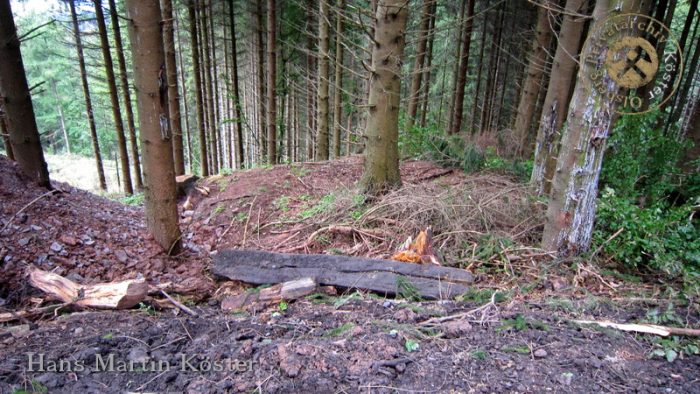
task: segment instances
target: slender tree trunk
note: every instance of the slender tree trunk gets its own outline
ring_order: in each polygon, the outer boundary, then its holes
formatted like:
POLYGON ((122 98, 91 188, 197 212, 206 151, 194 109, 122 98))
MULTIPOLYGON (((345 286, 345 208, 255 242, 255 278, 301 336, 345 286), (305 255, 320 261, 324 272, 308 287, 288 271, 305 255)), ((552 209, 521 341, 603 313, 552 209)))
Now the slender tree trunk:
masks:
POLYGON ((209 169, 212 174, 218 173, 217 132, 218 126, 215 119, 214 84, 212 70, 215 66, 211 60, 211 53, 209 27, 208 21, 206 0, 202 5, 201 14, 202 48, 203 54, 204 78, 206 110, 209 127, 209 146, 210 162, 209 169))
MULTIPOLYGON (((543 104, 536 142, 533 169, 531 180, 534 190, 539 194, 548 194, 551 188, 551 181, 556 165, 556 160, 560 138, 564 132, 562 128, 568 111, 571 88, 574 84, 577 67, 577 60, 571 56, 578 52, 579 45, 582 37, 585 21, 574 15, 585 12, 589 0, 567 0, 559 37, 558 45, 555 54, 546 95, 543 104)), ((524 154, 528 153, 526 148, 524 154)))
MULTIPOLYGON (((471 115, 471 132, 474 133, 477 131, 476 128, 477 122, 476 124, 479 97, 481 88, 482 72, 484 60, 484 50, 486 45, 487 25, 488 21, 487 18, 487 14, 484 14, 482 25, 481 38, 481 42, 478 65, 476 80, 476 89, 473 98, 472 110, 471 115)), ((479 129, 479 134, 481 131, 479 129)))
POLYGON ((472 30, 473 25, 472 21, 474 14, 474 0, 468 0, 466 15, 463 27, 461 57, 459 60, 459 72, 456 83, 454 103, 452 127, 449 132, 455 135, 461 131, 463 116, 464 96, 467 77, 467 73, 471 40, 472 30))
POLYGON ((177 251, 180 237, 178 218, 172 144, 168 120, 168 93, 167 78, 164 74, 165 60, 160 20, 161 13, 158 1, 125 0, 129 17, 129 35, 131 44, 138 106, 139 110, 140 141, 144 157, 145 195, 146 220, 148 229, 160 246, 170 254, 177 251))
POLYGON ((108 0, 110 11, 110 18, 115 39, 115 49, 117 56, 117 60, 119 71, 119 76, 121 88, 123 92, 124 104, 126 114, 129 137, 130 148, 132 159, 133 172, 135 184, 135 188, 138 190, 142 189, 143 185, 140 162, 132 104, 126 69, 126 63, 124 55, 121 33, 115 0, 108 0))
POLYGON ((341 157, 341 133, 342 111, 341 101, 343 86, 343 79, 342 70, 344 53, 342 45, 343 25, 342 14, 345 4, 345 0, 337 0, 338 10, 336 14, 336 33, 335 74, 334 78, 335 84, 333 105, 334 109, 333 114, 333 151, 335 159, 341 157))
POLYGON ((55 98, 56 102, 56 109, 59 115, 60 126, 64 140, 64 142, 66 149, 66 153, 71 154, 70 145, 69 139, 66 127, 65 119, 62 107, 58 93, 55 81, 51 81, 51 88, 55 98))
MULTIPOLYGON (((423 75, 423 69, 431 20, 432 0, 423 0, 423 7, 422 5, 418 42, 416 48, 416 54, 410 88, 408 99, 408 104, 406 130, 411 130, 416 119, 423 75)), ((469 0, 473 5, 473 0, 469 0)))
POLYGON ((236 122, 236 136, 235 140, 236 146, 236 156, 238 161, 236 164, 236 168, 244 168, 245 163, 244 159, 243 138, 242 132, 243 128, 242 121, 243 116, 240 97, 238 70, 237 37, 236 38, 235 22, 233 0, 228 0, 229 8, 229 12, 232 46, 232 57, 231 62, 234 103, 236 122))
POLYGON ((211 68, 211 76, 210 85, 212 101, 212 107, 211 116, 213 120, 212 133, 212 139, 213 145, 212 147, 214 167, 218 173, 223 164, 223 158, 222 149, 223 141, 221 128, 220 104, 219 95, 220 93, 218 79, 219 74, 218 69, 219 62, 217 61, 216 50, 216 38, 214 28, 215 13, 214 12, 214 3, 209 0, 208 11, 209 15, 208 20, 210 52, 211 58, 210 66, 211 68))
POLYGON ((277 123, 276 84, 277 65, 276 54, 276 7, 275 0, 267 0, 267 101, 266 121, 267 129, 267 159, 270 164, 276 164, 277 155, 276 146, 277 123))
POLYGON ((501 35, 503 27, 504 10, 506 2, 503 2, 499 10, 499 16, 494 29, 493 38, 493 43, 491 47, 491 51, 488 69, 488 75, 485 92, 484 103, 482 110, 482 123, 481 132, 488 131, 489 134, 493 133, 492 125, 493 105, 496 90, 495 87, 497 82, 499 69, 500 57, 500 47, 501 35))
MULTIPOLYGON (((314 134, 315 130, 314 121, 315 114, 314 107, 314 99, 316 91, 314 84, 314 78, 315 60, 313 54, 315 51, 313 43, 313 37, 310 33, 307 37, 307 53, 306 60, 307 82, 306 106, 307 128, 305 142, 305 160, 313 160, 314 134)), ((308 26, 312 27, 306 29, 313 32, 313 0, 307 0, 307 18, 308 26)))
MULTIPOLYGON (((180 85, 182 89, 182 102, 184 109, 184 116, 183 116, 185 123, 184 133, 185 133, 184 139, 187 150, 187 156, 188 172, 193 173, 193 157, 191 139, 189 117, 189 108, 187 96, 187 88, 185 74, 185 65, 182 56, 182 47, 179 33, 177 36, 177 44, 178 48, 176 52, 178 56, 179 68, 180 85)), ((174 15, 174 31, 178 31, 178 24, 177 12, 174 15)))
POLYGON ((315 161, 328 160, 329 156, 329 126, 328 122, 329 108, 329 34, 330 14, 328 0, 319 0, 319 22, 318 75, 317 98, 317 132, 315 161))
MULTIPOLYGON (((518 107, 517 114, 513 128, 515 135, 520 137, 518 152, 522 157, 528 158, 531 153, 529 140, 531 133, 533 119, 538 95, 543 86, 540 86, 542 76, 547 66, 547 53, 552 37, 552 31, 550 25, 549 13, 552 5, 552 1, 545 1, 544 5, 538 6, 537 19, 534 38, 529 56, 529 60, 518 107)), ((568 37, 561 36, 559 40, 566 40, 568 37)), ((571 15, 565 15, 564 18, 571 18, 571 15)))
MULTIPOLYGON (((681 50, 688 58, 688 54, 686 50, 689 46, 687 40, 692 26, 695 22, 695 12, 697 12, 699 0, 689 0, 689 8, 681 35, 678 42, 681 50)), ((665 131, 667 134, 671 126, 671 125, 678 121, 682 110, 685 97, 680 95, 677 90, 671 101, 672 102, 669 114, 665 124, 665 131)), ((667 85, 663 97, 664 97, 674 89, 675 84, 672 83, 667 85)), ((671 81, 675 81, 678 71, 678 67, 671 71, 671 81)), ((673 44, 667 43, 667 46, 673 44)), ((683 78, 682 74, 679 78, 683 78)))
POLYGON ((165 58, 165 68, 167 76, 168 92, 168 102, 170 125, 172 138, 174 167, 175 175, 181 175, 185 173, 183 142, 180 112, 180 106, 178 92, 177 68, 176 64, 174 34, 174 20, 171 0, 161 0, 161 7, 163 26, 163 35, 165 58))
MULTIPOLYGON (((603 94, 592 94, 586 87, 582 79, 578 80, 572 97, 567 119, 567 131, 562 138, 561 149, 553 182, 551 197, 548 206, 542 243, 544 249, 557 252, 563 256, 578 254, 587 250, 590 245, 594 219, 599 177, 602 164, 606 140, 614 124, 616 117, 616 102, 605 98, 609 93, 613 98, 620 90, 616 83, 606 74, 602 79, 601 84, 607 91, 603 94)), ((635 1, 623 0, 597 0, 593 15, 594 22, 591 31, 598 32, 612 16, 635 11, 635 1)), ((590 72, 596 72, 605 67, 599 54, 608 50, 604 46, 611 45, 607 37, 597 39, 597 45, 589 45, 583 50, 582 59, 586 59, 590 72)))
MULTIPOLYGON (((453 128, 455 104, 456 97, 457 81, 459 77, 460 67, 460 60, 462 57, 462 45, 455 46, 457 54, 456 55, 456 61, 453 68, 452 79, 453 86, 452 93, 450 97, 448 112, 448 122, 446 130, 446 133, 449 134, 453 128)), ((465 25, 465 15, 467 3, 467 0, 462 0, 460 3, 459 20, 458 24, 457 41, 462 44, 465 31, 464 27, 465 25)))
POLYGON ((437 1, 432 1, 430 12, 430 21, 429 25, 427 49, 427 56, 423 73, 425 74, 423 78, 422 87, 423 92, 421 93, 420 104, 421 109, 420 120, 420 126, 425 128, 429 109, 430 84, 431 78, 431 73, 433 54, 433 50, 435 39, 435 24, 437 8, 437 1))
POLYGON ((79 63, 82 86, 84 97, 93 150, 95 156, 98 178, 101 190, 106 191, 107 186, 99 144, 89 87, 81 37, 79 25, 75 8, 75 0, 69 0, 69 4, 75 40, 79 63))
POLYGON ((370 115, 365 133, 366 140, 365 163, 363 182, 364 189, 370 195, 374 195, 401 184, 399 169, 398 140, 398 120, 400 101, 400 76, 405 44, 405 32, 407 20, 407 0, 379 0, 376 15, 376 25, 372 48, 372 75, 368 102, 370 115))
POLYGON ((258 133, 259 147, 259 157, 261 163, 265 162, 265 156, 267 151, 266 140, 267 125, 266 124, 266 102, 264 64, 264 51, 263 28, 263 0, 257 0, 256 16, 257 24, 257 29, 256 33, 257 41, 257 56, 258 61, 257 65, 258 93, 258 114, 259 128, 258 133))
POLYGON ((11 148, 22 171, 31 179, 44 187, 51 188, 47 165, 45 161, 34 114, 33 106, 20 50, 20 44, 13 18, 9 0, 0 0, 0 96, 5 105, 5 112, 11 148))
POLYGON ((685 171, 690 174, 700 171, 700 162, 697 161, 700 159, 700 100, 695 100, 693 111, 689 114, 690 118, 688 124, 687 134, 686 135, 688 140, 693 143, 693 146, 686 150, 680 164, 685 171))
POLYGON ((199 132, 199 140, 200 158, 201 172, 202 176, 207 176, 210 174, 207 160, 208 153, 206 137, 205 121, 205 117, 203 105, 202 84, 200 61, 199 52, 196 9, 196 4, 197 0, 190 0, 188 4, 189 30, 191 41, 192 59, 195 90, 196 108, 199 132))
POLYGON ((129 165, 129 159, 127 151, 126 140, 119 101, 114 72, 114 68, 110 49, 105 21, 102 6, 102 0, 94 0, 97 22, 106 74, 114 121, 117 137, 117 143, 120 157, 123 188, 126 195, 133 195, 133 190, 129 165))

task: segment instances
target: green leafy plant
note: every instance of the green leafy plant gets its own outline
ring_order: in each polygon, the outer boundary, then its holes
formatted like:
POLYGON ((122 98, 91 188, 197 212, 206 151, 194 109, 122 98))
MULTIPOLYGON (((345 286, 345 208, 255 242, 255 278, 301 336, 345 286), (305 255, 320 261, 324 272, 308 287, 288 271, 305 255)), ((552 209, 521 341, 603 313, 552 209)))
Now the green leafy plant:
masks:
POLYGON ((143 205, 145 197, 146 196, 142 193, 135 193, 134 195, 121 197, 119 200, 122 204, 134 206, 139 206, 143 205))
POLYGON ((470 353, 470 355, 473 359, 480 360, 485 360, 488 356, 488 352, 485 351, 481 349, 478 348, 476 349, 470 353))
POLYGON ((338 337, 344 334, 356 326, 351 322, 347 322, 340 326, 335 328, 328 331, 323 335, 326 337, 338 337))
POLYGON ((288 308, 288 303, 286 301, 282 300, 278 305, 278 309, 282 312, 286 311, 288 308))
POLYGON ((420 347, 420 344, 417 342, 413 340, 406 340, 405 345, 407 352, 411 352, 418 351, 420 347))
POLYGON ((289 207, 290 199, 287 195, 282 195, 273 201, 273 206, 276 206, 275 207, 283 212, 289 212, 289 207))
POLYGON ((403 276, 399 275, 396 280, 397 291, 397 295, 401 298, 411 301, 422 301, 422 297, 420 293, 416 287, 407 279, 403 276))
POLYGON ((320 199, 315 205, 301 212, 299 215, 302 219, 307 219, 315 216, 322 213, 328 212, 332 207, 336 197, 332 194, 327 194, 320 199))

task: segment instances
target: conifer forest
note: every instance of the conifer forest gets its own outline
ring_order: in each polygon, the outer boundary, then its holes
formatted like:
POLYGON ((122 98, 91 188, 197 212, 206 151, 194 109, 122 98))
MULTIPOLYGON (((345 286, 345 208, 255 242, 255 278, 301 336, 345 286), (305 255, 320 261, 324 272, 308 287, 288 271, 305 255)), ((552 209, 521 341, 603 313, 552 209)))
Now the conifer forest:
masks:
POLYGON ((0 0, 0 355, 0 393, 78 392, 299 393, 645 392, 698 393, 700 370, 700 9, 699 0, 0 0))

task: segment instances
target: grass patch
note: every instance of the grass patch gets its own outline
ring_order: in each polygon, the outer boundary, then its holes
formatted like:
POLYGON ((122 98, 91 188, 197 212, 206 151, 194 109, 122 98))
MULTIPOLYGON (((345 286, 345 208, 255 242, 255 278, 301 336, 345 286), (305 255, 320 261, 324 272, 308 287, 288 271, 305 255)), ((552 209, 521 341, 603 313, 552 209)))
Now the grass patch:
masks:
POLYGON ((276 199, 272 202, 273 206, 283 212, 289 212, 289 207, 290 199, 287 195, 283 195, 276 199))
POLYGON ((336 197, 332 194, 327 194, 322 197, 316 204, 298 214, 301 219, 308 219, 317 215, 330 211, 332 207, 336 197))
POLYGON ((488 356, 488 352, 485 351, 477 348, 478 349, 476 349, 470 353, 470 357, 471 357, 476 360, 485 360, 488 356))
POLYGON ((528 346, 524 345, 507 345, 500 349, 504 352, 513 353, 526 354, 530 354, 530 349, 528 346))
POLYGON ((338 337, 344 334, 354 327, 354 323, 349 322, 333 329, 327 331, 324 335, 324 337, 338 337))
POLYGON ((118 201, 122 203, 122 204, 134 206, 139 206, 143 205, 145 198, 145 197, 144 193, 135 193, 134 195, 121 197, 118 201))

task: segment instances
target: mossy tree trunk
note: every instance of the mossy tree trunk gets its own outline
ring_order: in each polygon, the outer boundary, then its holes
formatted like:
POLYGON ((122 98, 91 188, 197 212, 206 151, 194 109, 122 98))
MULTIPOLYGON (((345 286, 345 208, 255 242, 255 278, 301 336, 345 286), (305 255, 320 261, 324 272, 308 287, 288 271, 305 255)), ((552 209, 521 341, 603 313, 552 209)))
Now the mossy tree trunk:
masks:
MULTIPOLYGON (((554 57, 549 83, 544 101, 536 139, 533 169, 531 180, 534 190, 539 194, 548 194, 551 188, 551 182, 556 163, 559 142, 563 132, 562 128, 566 118, 572 86, 575 82, 575 77, 578 66, 577 61, 572 55, 577 54, 586 20, 575 15, 585 12, 588 4, 588 0, 567 0, 565 8, 556 51, 554 57)), ((525 157, 529 156, 529 141, 521 141, 525 157)))
MULTIPOLYGON (((606 141, 617 117, 615 101, 606 99, 607 95, 616 95, 621 91, 615 81, 606 74, 601 79, 600 85, 605 87, 605 95, 591 93, 583 79, 588 77, 579 73, 566 120, 567 130, 562 138, 561 147, 553 180, 551 196, 548 206, 542 243, 544 249, 557 252, 561 256, 575 255, 586 251, 590 246, 594 221, 599 178, 602 164, 606 141)), ((607 18, 620 14, 632 12, 638 9, 637 1, 619 0, 597 0, 593 15, 594 22, 591 28, 591 32, 599 31, 605 24, 607 18)), ((601 56, 608 48, 589 45, 583 50, 581 58, 596 62, 591 71, 599 72, 605 67, 604 60, 601 56)), ((610 46, 609 38, 599 40, 600 46, 610 46)))
POLYGON ((366 192, 372 196, 401 184, 399 169, 398 138, 398 121, 400 101, 400 76, 405 44, 405 35, 408 12, 408 0, 379 0, 377 5, 376 20, 372 48, 372 57, 369 100, 368 98, 369 116, 365 133, 365 168, 362 182, 366 192))
POLYGON ((171 134, 168 117, 168 93, 167 78, 164 73, 165 57, 161 32, 161 13, 158 1, 126 0, 129 22, 129 30, 139 113, 140 141, 143 154, 145 205, 147 225, 149 231, 164 250, 171 253, 178 249, 180 234, 176 201, 176 191, 171 134))

